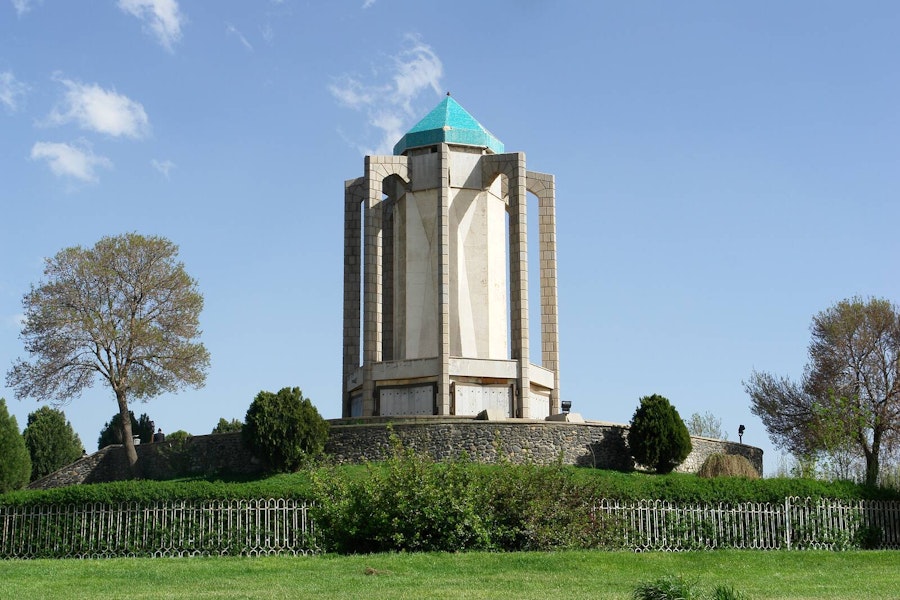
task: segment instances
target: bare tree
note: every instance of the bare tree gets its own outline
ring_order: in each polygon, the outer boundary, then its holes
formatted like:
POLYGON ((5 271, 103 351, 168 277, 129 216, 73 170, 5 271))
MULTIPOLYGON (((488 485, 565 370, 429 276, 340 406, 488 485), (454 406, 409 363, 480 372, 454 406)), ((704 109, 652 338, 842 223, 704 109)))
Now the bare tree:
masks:
POLYGON ((64 249, 46 261, 43 280, 22 298, 26 322, 20 334, 31 360, 18 359, 7 373, 7 385, 15 389, 17 397, 63 404, 93 385, 97 374, 112 388, 122 418, 123 438, 129 462, 133 468, 138 460, 132 438, 128 400, 146 400, 164 392, 175 392, 185 386, 200 387, 204 384, 209 362, 209 352, 197 339, 200 335, 199 320, 203 300, 196 283, 176 260, 178 247, 166 238, 129 234, 103 238, 92 248, 73 247, 64 249))
POLYGON ((810 360, 800 384, 764 373, 754 372, 745 387, 751 398, 753 412, 762 419, 774 443, 796 454, 806 455, 819 451, 844 453, 850 444, 865 458, 867 485, 877 483, 883 447, 900 433, 900 311, 887 300, 854 298, 842 301, 815 316, 811 324, 810 360))
POLYGON ((728 439, 727 434, 722 429, 721 418, 717 417, 709 411, 705 411, 702 415, 698 413, 693 413, 685 423, 691 435, 724 440, 728 439))

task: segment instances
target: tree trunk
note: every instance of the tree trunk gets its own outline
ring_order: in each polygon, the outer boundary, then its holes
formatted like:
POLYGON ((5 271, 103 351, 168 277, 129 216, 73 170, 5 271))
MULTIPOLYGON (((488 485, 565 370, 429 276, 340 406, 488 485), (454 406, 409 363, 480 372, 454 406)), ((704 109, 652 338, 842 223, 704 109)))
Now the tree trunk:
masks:
POLYGON ((876 428, 873 433, 873 440, 871 450, 864 448, 866 463, 866 485, 872 487, 876 486, 878 479, 880 466, 879 461, 881 436, 881 432, 876 428))
POLYGON ((124 393, 116 392, 117 399, 122 423, 123 442, 130 469, 133 475, 136 474, 137 455, 133 439, 133 435, 130 412, 127 405, 127 401, 124 393))

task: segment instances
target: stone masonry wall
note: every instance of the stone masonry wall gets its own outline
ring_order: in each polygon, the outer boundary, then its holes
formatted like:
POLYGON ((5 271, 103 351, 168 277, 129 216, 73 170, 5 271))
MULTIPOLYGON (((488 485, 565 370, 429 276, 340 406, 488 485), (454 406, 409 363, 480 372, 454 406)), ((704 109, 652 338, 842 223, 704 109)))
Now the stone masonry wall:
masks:
MULTIPOLYGON (((140 444, 136 448, 141 476, 147 479, 167 479, 188 475, 238 475, 259 473, 263 470, 260 462, 243 447, 239 432, 196 436, 191 437, 182 444, 168 441, 162 443, 140 444)), ((46 489, 84 483, 96 483, 130 479, 130 473, 123 445, 110 445, 30 484, 28 489, 46 489)))
MULTIPOLYGON (((628 429, 626 425, 597 422, 575 423, 539 421, 480 421, 469 419, 440 418, 394 421, 389 430, 383 420, 333 420, 326 450, 337 463, 356 463, 384 458, 390 451, 390 431, 394 433, 405 446, 427 453, 437 460, 457 457, 464 453, 475 461, 492 463, 502 459, 515 463, 554 464, 560 461, 564 464, 616 470, 631 470, 635 465, 628 453, 626 439, 628 429)), ((706 438, 692 437, 693 451, 675 471, 696 473, 709 454, 719 453, 743 455, 762 474, 762 450, 751 446, 706 438)))
MULTIPOLYGON (((391 451, 391 431, 407 446, 430 455, 437 460, 456 458, 465 453, 473 460, 490 463, 505 460, 515 463, 553 464, 558 463, 606 469, 627 470, 635 468, 626 446, 627 426, 600 422, 575 423, 536 421, 480 421, 469 418, 441 418, 395 420, 377 418, 365 419, 340 419, 332 421, 326 452, 337 463, 359 463, 384 459, 391 451)), ((165 479, 188 475, 239 475, 260 473, 263 465, 243 447, 239 433, 194 436, 182 444, 170 442, 137 445, 136 449, 142 478, 165 479)), ((128 479, 129 471, 123 445, 109 446, 31 484, 30 489, 45 489, 83 483, 94 483, 128 479)), ((744 455, 762 475, 762 450, 751 446, 706 438, 692 437, 693 450, 677 472, 697 472, 705 459, 715 453, 744 455)))

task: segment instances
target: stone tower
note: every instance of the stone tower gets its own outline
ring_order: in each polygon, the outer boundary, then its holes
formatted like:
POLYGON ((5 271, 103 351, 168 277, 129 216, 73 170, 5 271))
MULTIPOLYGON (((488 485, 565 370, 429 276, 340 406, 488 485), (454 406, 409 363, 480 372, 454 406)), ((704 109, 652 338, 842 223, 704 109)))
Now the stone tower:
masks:
POLYGON ((504 146, 449 95, 395 144, 392 156, 365 156, 364 176, 345 182, 343 417, 478 414, 486 409, 491 417, 542 419, 560 413, 556 266, 555 189, 553 176, 526 170, 524 153, 504 153, 504 146), (541 312, 541 365, 529 363, 527 192, 537 197, 541 312))

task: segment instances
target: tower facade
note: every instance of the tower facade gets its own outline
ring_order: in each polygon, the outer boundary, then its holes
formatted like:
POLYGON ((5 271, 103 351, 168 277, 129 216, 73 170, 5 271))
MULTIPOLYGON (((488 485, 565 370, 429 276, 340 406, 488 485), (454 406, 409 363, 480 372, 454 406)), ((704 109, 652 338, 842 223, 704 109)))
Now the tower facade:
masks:
POLYGON ((526 170, 524 153, 504 153, 504 146, 449 95, 395 145, 393 156, 365 156, 365 175, 345 182, 345 211, 343 416, 476 415, 485 410, 496 417, 541 419, 559 413, 559 356, 556 269, 555 196, 554 176, 526 170), (528 192, 536 195, 540 257, 541 365, 530 364, 528 288, 528 192))

